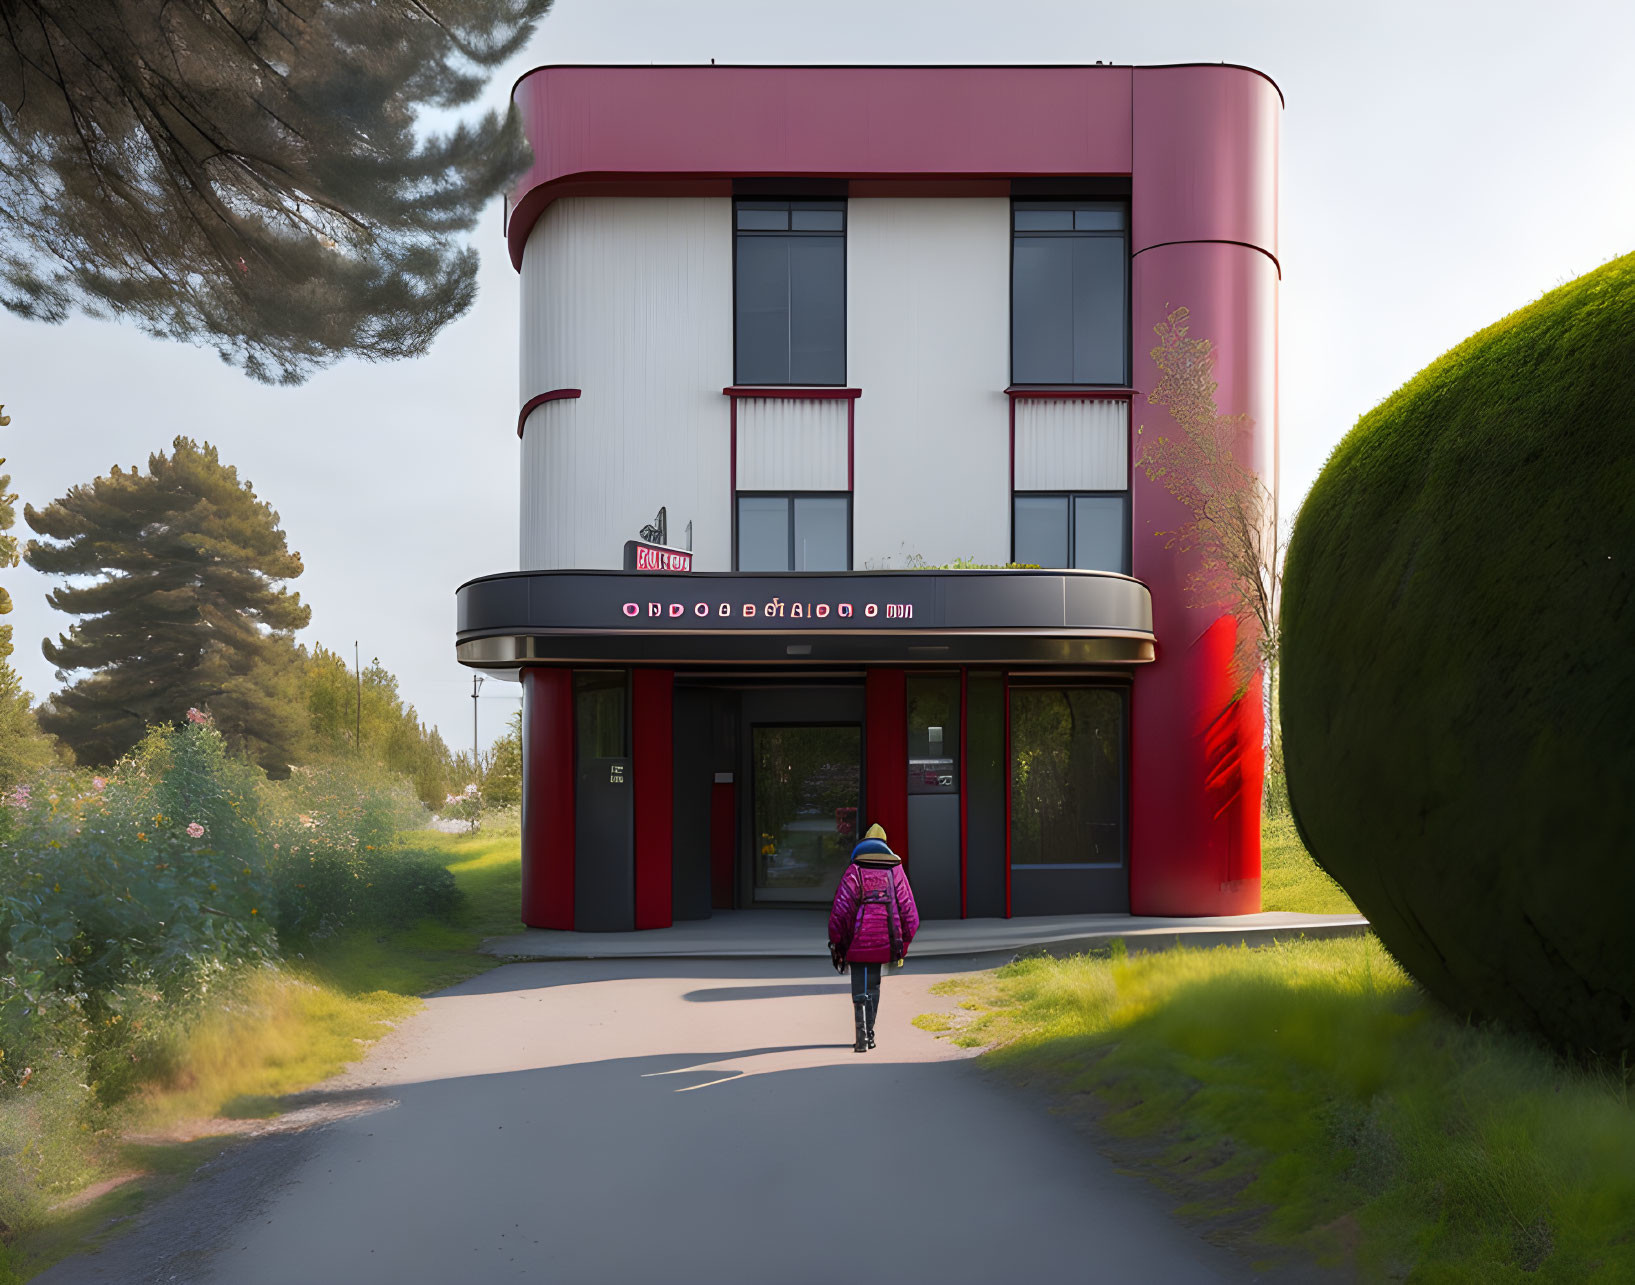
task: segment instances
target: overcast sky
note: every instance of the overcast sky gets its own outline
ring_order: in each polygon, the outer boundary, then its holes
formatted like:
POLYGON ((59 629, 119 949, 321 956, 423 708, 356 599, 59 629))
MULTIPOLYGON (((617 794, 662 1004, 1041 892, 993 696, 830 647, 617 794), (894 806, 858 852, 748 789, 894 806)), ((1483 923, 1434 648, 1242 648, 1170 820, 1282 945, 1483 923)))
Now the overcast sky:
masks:
MULTIPOLYGON (((776 0, 559 0, 525 56, 495 78, 495 102, 527 67, 549 62, 895 63, 1224 61, 1266 71, 1286 95, 1281 174, 1281 447, 1285 511, 1291 514, 1340 437, 1361 414, 1457 341, 1545 291, 1635 247, 1635 106, 1629 90, 1635 4, 1577 0, 1548 3, 1221 3, 1107 4, 1075 0, 830 0, 818 6, 776 0)), ((275 508, 308 569, 295 586, 314 611, 304 639, 350 653, 354 638, 400 677, 405 694, 456 748, 471 744, 471 677, 453 661, 453 589, 464 579, 517 566, 517 282, 506 255, 497 204, 474 233, 483 257, 479 303, 420 360, 383 366, 345 363, 292 390, 258 386, 208 352, 150 339, 128 326, 79 320, 60 327, 27 324, 0 312, 0 398, 14 422, 0 440, 22 499, 39 505, 116 464, 140 463, 179 432, 212 441, 275 508)), ((37 698, 57 686, 38 643, 70 622, 44 605, 47 582, 24 567, 3 573, 15 599, 16 667, 37 698)), ((516 705, 516 685, 487 682, 480 707, 484 744, 516 705)))

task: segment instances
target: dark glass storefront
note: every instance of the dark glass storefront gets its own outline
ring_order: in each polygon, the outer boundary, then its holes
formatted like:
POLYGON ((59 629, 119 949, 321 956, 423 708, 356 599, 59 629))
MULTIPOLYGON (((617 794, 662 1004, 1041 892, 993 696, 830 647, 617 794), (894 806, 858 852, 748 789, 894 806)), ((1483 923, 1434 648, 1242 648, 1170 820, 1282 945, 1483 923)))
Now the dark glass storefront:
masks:
POLYGON ((462 602, 462 660, 519 667, 525 691, 525 922, 584 930, 625 930, 705 917, 715 910, 827 905, 861 831, 879 821, 904 861, 926 918, 1120 912, 1128 909, 1129 716, 1132 667, 1152 657, 1143 588, 1124 577, 1071 573, 990 577, 1021 618, 988 625, 977 577, 677 577, 656 582, 637 573, 601 573, 577 605, 539 593, 557 581, 489 586, 487 601, 462 602), (598 606, 616 625, 594 629, 556 623, 564 616, 595 617, 598 606), (485 612, 513 627, 485 630, 485 612), (972 651, 1000 662, 968 663, 972 651))

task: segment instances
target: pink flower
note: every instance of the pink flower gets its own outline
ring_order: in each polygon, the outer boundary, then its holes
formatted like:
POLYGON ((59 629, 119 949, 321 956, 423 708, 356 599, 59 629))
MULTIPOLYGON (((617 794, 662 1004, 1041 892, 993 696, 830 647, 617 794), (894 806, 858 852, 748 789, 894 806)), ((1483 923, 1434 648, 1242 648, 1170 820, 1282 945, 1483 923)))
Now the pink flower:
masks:
POLYGON ((100 792, 107 786, 107 779, 100 776, 94 776, 91 781, 93 788, 100 792))
POLYGON ((189 824, 186 828, 186 833, 191 837, 196 839, 201 837, 205 834, 205 829, 203 825, 195 821, 189 824))
POLYGON ((19 808, 28 808, 30 801, 31 787, 25 784, 19 784, 9 795, 5 796, 4 801, 6 805, 19 808))
POLYGON ((210 722, 209 715, 194 707, 189 707, 185 714, 190 723, 199 724, 204 724, 210 722))

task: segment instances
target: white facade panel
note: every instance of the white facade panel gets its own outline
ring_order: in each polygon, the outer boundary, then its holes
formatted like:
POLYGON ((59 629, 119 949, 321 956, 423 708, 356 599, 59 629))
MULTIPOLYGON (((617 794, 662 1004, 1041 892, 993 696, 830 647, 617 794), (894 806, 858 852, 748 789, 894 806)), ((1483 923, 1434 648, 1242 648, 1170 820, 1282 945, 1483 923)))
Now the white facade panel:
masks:
POLYGON ((624 545, 665 506, 671 543, 680 544, 691 520, 698 570, 728 570, 731 565, 729 407, 721 389, 732 381, 732 206, 728 198, 573 198, 551 202, 528 237, 521 270, 521 404, 544 391, 579 387, 582 398, 547 402, 530 414, 522 441, 521 569, 619 568, 624 545))
POLYGON ((1084 400, 1018 399, 1015 412, 1016 490, 1125 490, 1128 486, 1129 442, 1129 404, 1123 400, 1084 400))
POLYGON ((1010 203, 1004 198, 862 198, 849 201, 847 253, 848 383, 863 391, 855 410, 854 567, 902 566, 916 556, 935 566, 963 558, 1001 564, 1009 559, 1009 409, 1004 391, 1009 381, 1010 203))
POLYGON ((842 491, 847 489, 848 401, 841 399, 741 398, 737 403, 737 488, 741 491, 842 491))

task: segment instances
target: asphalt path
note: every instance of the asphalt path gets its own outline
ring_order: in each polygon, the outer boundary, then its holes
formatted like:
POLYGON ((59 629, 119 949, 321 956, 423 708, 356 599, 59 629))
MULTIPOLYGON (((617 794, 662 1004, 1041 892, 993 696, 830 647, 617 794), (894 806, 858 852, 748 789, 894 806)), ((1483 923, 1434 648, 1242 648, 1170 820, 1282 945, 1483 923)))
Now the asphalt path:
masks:
POLYGON ((350 1285, 532 1281, 671 1285, 1058 1282, 1212 1282, 1244 1279, 1239 1262, 1174 1219, 1150 1186, 1118 1171, 1040 1102, 1007 1088, 972 1065, 971 1054, 910 1025, 913 1015, 949 1005, 926 991, 948 971, 899 970, 886 979, 875 1052, 853 1054, 847 982, 804 961, 558 961, 504 966, 438 996, 316 1096, 356 1111, 301 1135, 245 1144, 100 1254, 62 1262, 43 1281, 194 1281, 222 1285, 350 1285))

